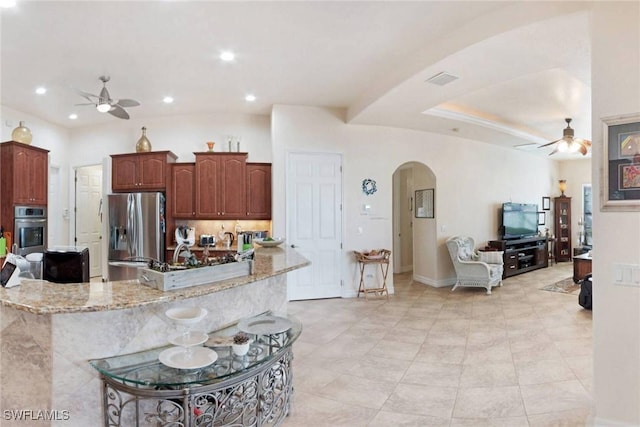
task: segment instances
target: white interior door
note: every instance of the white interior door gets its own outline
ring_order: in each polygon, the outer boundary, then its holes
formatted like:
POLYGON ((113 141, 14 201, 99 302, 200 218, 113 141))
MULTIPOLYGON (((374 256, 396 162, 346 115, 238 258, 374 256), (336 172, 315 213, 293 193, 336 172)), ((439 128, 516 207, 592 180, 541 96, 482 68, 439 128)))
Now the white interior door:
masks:
POLYGON ((76 210, 75 233, 76 245, 81 246, 85 246, 89 248, 90 265, 90 277, 102 276, 102 247, 101 243, 102 217, 102 165, 92 166, 80 167, 76 169, 76 210))
POLYGON ((304 256, 312 262, 311 266, 288 273, 288 300, 328 298, 341 296, 342 215, 342 185, 341 156, 336 154, 312 153, 289 153, 287 161, 287 243, 292 245, 304 256))

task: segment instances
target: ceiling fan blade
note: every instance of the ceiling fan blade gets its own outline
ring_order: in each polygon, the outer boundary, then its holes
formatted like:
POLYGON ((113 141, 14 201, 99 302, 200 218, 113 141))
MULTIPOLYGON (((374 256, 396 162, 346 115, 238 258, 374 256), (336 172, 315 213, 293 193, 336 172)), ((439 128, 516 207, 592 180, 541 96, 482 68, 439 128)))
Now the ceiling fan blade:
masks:
POLYGON ((550 154, 549 152, 549 156, 550 156, 554 154, 559 151, 558 150, 556 147, 550 154))
POLYGON ((130 117, 129 115, 123 108, 116 104, 117 105, 112 105, 112 109, 108 111, 108 113, 118 118, 123 119, 129 119, 130 117))
POLYGON ((121 99, 114 103, 122 107, 133 107, 138 106, 141 104, 137 101, 132 99, 121 99))
POLYGON ((563 139, 560 139, 553 141, 539 146, 538 148, 540 148, 552 145, 562 140, 563 139))

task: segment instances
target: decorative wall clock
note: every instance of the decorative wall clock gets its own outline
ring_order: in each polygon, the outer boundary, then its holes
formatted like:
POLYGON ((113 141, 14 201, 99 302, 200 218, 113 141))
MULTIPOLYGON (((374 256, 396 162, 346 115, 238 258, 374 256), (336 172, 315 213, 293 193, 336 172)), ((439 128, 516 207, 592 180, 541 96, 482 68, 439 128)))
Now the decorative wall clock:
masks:
POLYGON ((374 194, 377 190, 376 181, 371 179, 364 179, 362 182, 362 190, 365 195, 370 195, 374 194))

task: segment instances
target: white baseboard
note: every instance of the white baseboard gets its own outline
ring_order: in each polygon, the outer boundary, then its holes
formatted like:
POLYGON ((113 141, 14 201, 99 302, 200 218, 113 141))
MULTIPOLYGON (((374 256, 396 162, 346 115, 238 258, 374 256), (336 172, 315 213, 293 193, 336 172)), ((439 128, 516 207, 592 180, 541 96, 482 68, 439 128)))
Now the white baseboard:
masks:
POLYGON ((418 275, 414 275, 413 278, 414 281, 434 287, 438 288, 441 287, 445 287, 454 285, 456 281, 456 278, 452 278, 441 280, 436 280, 426 277, 418 275))

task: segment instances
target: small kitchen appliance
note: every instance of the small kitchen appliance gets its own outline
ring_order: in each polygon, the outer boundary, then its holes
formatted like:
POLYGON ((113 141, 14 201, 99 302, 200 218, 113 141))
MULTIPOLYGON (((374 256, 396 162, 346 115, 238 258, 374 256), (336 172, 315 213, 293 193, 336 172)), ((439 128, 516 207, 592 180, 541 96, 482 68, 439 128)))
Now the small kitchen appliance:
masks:
POLYGON ((178 226, 175 231, 175 237, 177 245, 184 244, 189 247, 195 245, 195 228, 193 227, 182 226, 178 226))

